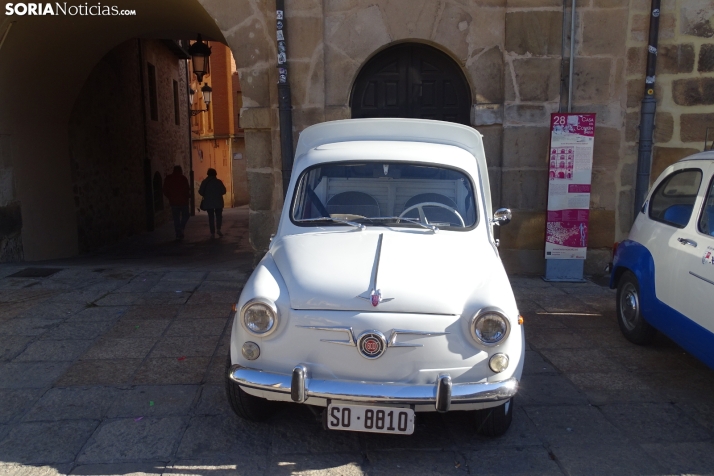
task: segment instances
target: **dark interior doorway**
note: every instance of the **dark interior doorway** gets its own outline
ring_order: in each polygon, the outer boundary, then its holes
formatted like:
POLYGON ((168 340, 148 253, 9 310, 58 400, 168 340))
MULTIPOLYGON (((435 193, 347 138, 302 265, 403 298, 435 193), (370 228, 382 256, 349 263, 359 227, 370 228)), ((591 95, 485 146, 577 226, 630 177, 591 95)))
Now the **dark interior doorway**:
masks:
POLYGON ((353 85, 351 104, 353 118, 386 117, 418 118, 442 120, 470 125, 471 94, 467 80, 457 63, 447 55, 433 47, 424 44, 406 43, 387 48, 370 59, 363 67, 353 85))

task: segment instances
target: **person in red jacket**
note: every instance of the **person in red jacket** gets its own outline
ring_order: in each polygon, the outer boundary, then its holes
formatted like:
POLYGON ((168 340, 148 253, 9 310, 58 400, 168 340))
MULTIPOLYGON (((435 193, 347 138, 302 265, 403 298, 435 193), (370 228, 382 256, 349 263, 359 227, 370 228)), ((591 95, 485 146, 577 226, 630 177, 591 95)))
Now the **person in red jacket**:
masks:
POLYGON ((172 173, 165 178, 163 189, 163 193, 168 199, 171 207, 177 241, 184 238, 184 230, 189 218, 189 203, 190 189, 188 179, 183 175, 181 166, 175 165, 172 173))

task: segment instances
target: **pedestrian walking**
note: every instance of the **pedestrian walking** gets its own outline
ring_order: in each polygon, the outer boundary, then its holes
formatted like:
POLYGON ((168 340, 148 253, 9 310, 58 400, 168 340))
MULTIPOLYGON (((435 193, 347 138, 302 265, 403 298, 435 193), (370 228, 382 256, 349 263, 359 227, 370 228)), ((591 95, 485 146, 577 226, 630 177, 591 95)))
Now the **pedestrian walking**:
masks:
POLYGON ((164 195, 168 198, 171 208, 175 228, 176 240, 180 240, 184 238, 184 230, 189 218, 189 205, 190 189, 188 179, 183 175, 181 166, 175 165, 172 174, 166 176, 164 183, 163 190, 164 195))
POLYGON ((199 189, 199 193, 203 198, 200 208, 208 212, 209 226, 211 238, 215 238, 215 232, 222 238, 223 234, 221 230, 222 220, 222 212, 224 205, 223 196, 226 192, 226 188, 221 180, 217 178, 217 173, 215 169, 209 168, 207 172, 207 178, 202 181, 199 189))

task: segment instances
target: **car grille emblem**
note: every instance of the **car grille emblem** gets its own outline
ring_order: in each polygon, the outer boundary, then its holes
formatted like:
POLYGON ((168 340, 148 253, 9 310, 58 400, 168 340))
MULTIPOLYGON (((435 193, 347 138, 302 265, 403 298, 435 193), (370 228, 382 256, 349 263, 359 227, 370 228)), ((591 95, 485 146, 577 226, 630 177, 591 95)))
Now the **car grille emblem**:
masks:
POLYGON ((357 340, 357 346, 359 351, 362 356, 368 359, 377 359, 384 353, 387 347, 387 342, 385 337, 381 332, 374 330, 369 330, 362 333, 357 340))

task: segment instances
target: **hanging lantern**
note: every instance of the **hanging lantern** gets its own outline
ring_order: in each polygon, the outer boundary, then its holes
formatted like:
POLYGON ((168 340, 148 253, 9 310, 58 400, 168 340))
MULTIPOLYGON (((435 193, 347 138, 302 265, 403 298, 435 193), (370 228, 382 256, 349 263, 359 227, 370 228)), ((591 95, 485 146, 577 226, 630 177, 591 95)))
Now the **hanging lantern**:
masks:
POLYGON ((202 41, 201 35, 199 34, 195 43, 194 43, 189 47, 188 52, 191 56, 192 61, 193 71, 196 76, 199 83, 203 81, 203 76, 208 73, 209 62, 209 58, 211 54, 211 47, 202 41))

